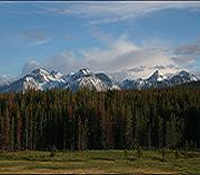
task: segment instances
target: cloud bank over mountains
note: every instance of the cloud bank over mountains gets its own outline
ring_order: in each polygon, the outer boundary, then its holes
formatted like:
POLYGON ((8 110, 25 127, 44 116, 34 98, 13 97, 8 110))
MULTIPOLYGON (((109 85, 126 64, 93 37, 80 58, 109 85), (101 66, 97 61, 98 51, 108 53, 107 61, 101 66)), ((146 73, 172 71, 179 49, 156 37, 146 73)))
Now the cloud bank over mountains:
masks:
MULTIPOLYGON (((32 60, 24 65, 22 72, 23 75, 28 72, 31 72, 34 68, 43 67, 49 69, 56 70, 66 74, 75 70, 86 67, 94 71, 104 71, 108 73, 113 73, 126 71, 131 72, 131 76, 136 78, 141 77, 146 78, 153 70, 157 69, 162 70, 163 73, 174 73, 180 69, 189 69, 188 65, 192 64, 197 60, 197 56, 200 56, 199 51, 199 42, 186 45, 182 45, 178 47, 173 50, 167 47, 163 41, 163 45, 159 40, 158 44, 154 43, 152 46, 151 42, 145 44, 145 46, 140 46, 135 44, 128 39, 128 35, 123 35, 119 37, 119 38, 107 41, 103 40, 106 46, 105 48, 94 47, 87 50, 77 50, 78 54, 69 50, 63 52, 46 59, 44 62, 37 63, 36 61, 32 60)), ((102 40, 102 36, 97 39, 102 40)), ((106 38, 106 35, 103 37, 106 38)))
POLYGON ((103 71, 107 73, 119 75, 119 73, 121 78, 128 75, 134 78, 140 77, 145 78, 156 69, 162 70, 163 73, 173 73, 181 69, 187 69, 190 71, 200 71, 197 66, 200 66, 200 33, 193 34, 193 28, 198 27, 196 20, 200 10, 200 3, 195 1, 187 2, 151 2, 141 2, 47 2, 33 2, 27 3, 22 2, 16 3, 0 3, 0 21, 6 22, 4 31, 5 35, 1 35, 0 48, 5 51, 0 54, 0 58, 5 58, 14 59, 15 53, 18 58, 17 66, 24 64, 21 73, 21 77, 35 69, 41 67, 50 70, 56 70, 65 74, 86 67, 94 71, 103 71), (189 13, 190 20, 194 26, 188 26, 182 20, 189 13), (14 31, 11 30, 13 25, 13 19, 23 22, 23 25, 17 25, 13 27, 14 31), (6 52, 7 45, 11 46, 13 43, 13 48, 9 48, 6 52), (6 26, 9 21, 11 22, 10 26, 6 26), (194 42, 194 35, 197 37, 194 42), (11 49, 13 54, 9 54, 11 49), (25 64, 24 60, 29 60, 25 64), (180 30, 185 28, 189 30, 180 30), (11 29, 8 32, 7 28, 11 29))

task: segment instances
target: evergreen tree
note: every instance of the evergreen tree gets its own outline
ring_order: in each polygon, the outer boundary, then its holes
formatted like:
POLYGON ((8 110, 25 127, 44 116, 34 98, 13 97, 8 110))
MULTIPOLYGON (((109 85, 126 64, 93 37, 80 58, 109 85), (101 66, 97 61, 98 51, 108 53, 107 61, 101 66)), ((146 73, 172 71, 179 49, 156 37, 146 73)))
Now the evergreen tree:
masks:
POLYGON ((84 89, 73 93, 68 90, 53 90, 41 92, 30 91, 23 94, 21 93, 13 94, 15 93, 0 94, 0 150, 19 150, 23 149, 32 150, 46 150, 54 145, 59 149, 79 150, 92 149, 126 149, 137 148, 138 145, 149 149, 166 147, 173 148, 184 148, 185 144, 190 149, 200 148, 200 107, 199 109, 200 99, 199 90, 172 88, 171 89, 153 90, 130 90, 101 92, 91 91, 84 89))
POLYGON ((132 113, 130 107, 127 108, 126 124, 126 134, 125 132, 126 138, 126 145, 127 149, 131 149, 133 145, 133 126, 132 113))
POLYGON ((80 116, 79 115, 78 122, 78 132, 76 133, 78 133, 77 137, 78 141, 77 139, 78 145, 78 150, 82 150, 82 138, 83 140, 82 133, 83 130, 82 123, 80 116))
POLYGON ((19 150, 21 149, 22 137, 22 121, 20 113, 19 108, 18 107, 17 112, 16 121, 17 119, 16 124, 16 149, 19 150))
POLYGON ((84 123, 82 130, 82 150, 86 150, 88 147, 88 134, 89 130, 88 125, 88 120, 86 117, 84 123))

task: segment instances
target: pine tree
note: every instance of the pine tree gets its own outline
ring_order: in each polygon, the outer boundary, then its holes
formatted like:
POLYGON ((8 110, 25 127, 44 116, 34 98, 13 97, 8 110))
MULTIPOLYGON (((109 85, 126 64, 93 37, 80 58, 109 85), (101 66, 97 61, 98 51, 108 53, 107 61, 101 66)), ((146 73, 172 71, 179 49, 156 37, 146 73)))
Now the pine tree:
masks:
POLYGON ((177 127, 176 123, 177 124, 176 118, 174 114, 171 114, 170 119, 169 117, 169 121, 167 121, 166 128, 166 133, 167 137, 166 135, 167 140, 166 141, 166 145, 167 147, 176 148, 177 146, 178 140, 179 142, 178 137, 178 133, 176 129, 177 127))
POLYGON ((22 138, 21 139, 22 135, 22 121, 19 109, 17 109, 17 113, 16 120, 17 118, 16 125, 16 148, 17 150, 21 150, 21 146, 22 138))
POLYGON ((85 119, 82 132, 82 150, 86 150, 88 147, 88 134, 89 130, 88 125, 88 120, 86 117, 85 119))
POLYGON ((28 145, 29 141, 29 120, 28 111, 29 110, 25 109, 24 114, 24 122, 25 120, 24 125, 25 123, 24 130, 24 147, 27 151, 29 148, 29 143, 28 145))
POLYGON ((1 109, 1 104, 0 107, 0 149, 4 148, 3 147, 3 125, 4 123, 2 114, 1 109))
POLYGON ((15 142, 15 123, 14 116, 12 115, 10 116, 11 120, 10 118, 11 121, 10 126, 10 150, 14 150, 15 142))
POLYGON ((139 138, 138 133, 138 122, 139 118, 138 113, 138 109, 135 109, 135 112, 133 125, 134 130, 133 128, 134 132, 133 130, 134 135, 133 142, 133 147, 136 148, 138 147, 138 136, 139 138))
POLYGON ((78 149, 79 151, 82 150, 82 138, 83 140, 82 136, 82 132, 83 128, 82 130, 83 126, 82 128, 82 122, 80 117, 79 115, 78 122, 78 127, 77 125, 78 129, 78 133, 77 131, 78 135, 77 136, 78 141, 77 139, 78 145, 78 149))
POLYGON ((126 139, 126 147, 129 149, 131 149, 133 145, 133 126, 132 113, 130 107, 127 108, 126 124, 126 133, 125 131, 126 139))
POLYGON ((2 140, 2 145, 3 145, 2 149, 5 150, 9 150, 10 148, 10 136, 9 138, 10 132, 10 119, 8 106, 6 106, 4 117, 3 121, 3 125, 2 140))

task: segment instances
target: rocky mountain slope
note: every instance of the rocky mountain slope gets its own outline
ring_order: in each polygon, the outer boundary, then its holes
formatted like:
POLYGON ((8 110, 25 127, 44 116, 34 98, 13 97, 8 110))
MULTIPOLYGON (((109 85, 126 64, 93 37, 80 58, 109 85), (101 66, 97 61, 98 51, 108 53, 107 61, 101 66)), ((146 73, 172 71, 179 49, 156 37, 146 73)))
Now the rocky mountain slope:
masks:
POLYGON ((183 70, 169 77, 168 77, 156 70, 153 74, 146 79, 142 79, 140 78, 135 80, 131 80, 127 79, 120 83, 120 87, 123 89, 140 89, 157 88, 163 88, 176 86, 178 85, 196 81, 200 80, 198 77, 193 74, 188 72, 188 71, 183 70))
POLYGON ((80 69, 79 71, 70 73, 66 76, 58 72, 53 71, 49 72, 48 70, 42 69, 41 68, 33 71, 29 74, 23 77, 18 80, 5 85, 0 88, 0 92, 4 93, 7 92, 20 92, 20 91, 24 92, 30 89, 39 90, 46 90, 56 88, 69 89, 73 91, 75 91, 81 88, 88 88, 92 90, 93 89, 99 91, 104 91, 110 89, 120 89, 117 84, 112 81, 106 74, 102 73, 98 73, 96 74, 92 72, 88 69, 80 69))
POLYGON ((29 74, 17 80, 5 84, 0 87, 0 92, 4 93, 7 92, 21 92, 19 91, 25 92, 30 89, 39 90, 47 90, 55 88, 68 89, 75 91, 81 88, 88 88, 92 90, 103 91, 117 89, 115 90, 126 89, 138 89, 159 88, 163 88, 170 87, 191 82, 195 82, 199 80, 199 78, 193 74, 192 74, 187 71, 183 70, 174 75, 169 77, 161 73, 157 70, 151 75, 146 79, 140 79, 142 78, 134 79, 126 79, 121 82, 116 82, 109 77, 109 76, 104 73, 95 73, 88 69, 81 69, 76 72, 72 72, 68 75, 64 75, 58 72, 52 71, 51 72, 47 70, 40 68, 41 69, 36 69, 29 74))

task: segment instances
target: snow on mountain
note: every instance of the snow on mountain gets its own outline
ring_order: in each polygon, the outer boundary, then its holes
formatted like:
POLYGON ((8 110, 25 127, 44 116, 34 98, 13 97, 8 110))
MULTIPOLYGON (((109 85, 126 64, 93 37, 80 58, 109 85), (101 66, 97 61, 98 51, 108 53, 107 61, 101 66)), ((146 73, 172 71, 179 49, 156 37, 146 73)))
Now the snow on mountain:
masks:
POLYGON ((88 69, 81 69, 77 72, 73 72, 65 76, 58 72, 54 71, 49 72, 48 70, 43 69, 39 68, 41 69, 36 69, 34 70, 29 74, 18 80, 13 82, 8 85, 7 85, 0 87, 0 92, 20 92, 20 91, 24 92, 30 89, 37 90, 46 90, 54 88, 58 88, 71 89, 69 90, 75 91, 81 88, 85 88, 94 89, 98 91, 104 91, 110 89, 120 89, 117 84, 112 81, 106 74, 102 73, 95 74, 88 69))
POLYGON ((78 89, 86 87, 92 90, 94 89, 98 91, 104 91, 110 89, 119 89, 119 88, 106 74, 102 73, 98 73, 96 74, 92 72, 88 69, 80 69, 80 70, 74 73, 70 73, 66 78, 67 82, 66 89, 71 89, 69 90, 75 91, 78 89))
POLYGON ((66 80, 70 83, 70 82, 84 77, 88 77, 92 76, 92 72, 88 69, 84 68, 86 69, 81 69, 76 72, 72 72, 66 76, 66 80))
POLYGON ((0 86, 2 86, 10 84, 10 82, 13 80, 11 78, 6 76, 7 75, 4 75, 0 76, 0 86))
POLYGON ((57 79, 61 79, 63 82, 64 77, 65 76, 61 73, 57 71, 52 70, 51 72, 51 76, 52 74, 54 78, 57 79))
MULTIPOLYGON (((59 73, 53 72, 55 71, 50 72, 44 69, 43 69, 39 68, 41 69, 36 69, 29 75, 26 76, 29 77, 30 77, 36 86, 33 86, 32 90, 33 89, 46 90, 54 88, 61 88, 59 87, 64 86, 65 82, 64 76, 63 76, 59 73)), ((26 91, 26 88, 25 89, 26 91)))
POLYGON ((168 78, 163 74, 157 70, 146 80, 153 83, 156 82, 160 82, 168 78))
POLYGON ((167 76, 163 74, 157 70, 146 79, 137 78, 139 79, 125 79, 124 81, 116 82, 106 74, 101 72, 102 73, 95 73, 88 69, 81 69, 76 72, 72 72, 66 76, 59 72, 53 71, 50 72, 47 70, 39 68, 34 70, 29 74, 19 79, 0 86, 0 92, 24 92, 30 89, 39 90, 48 90, 54 88, 69 89, 73 91, 73 92, 81 88, 88 88, 92 90, 103 91, 117 89, 115 90, 126 89, 140 89, 159 88, 163 88, 170 87, 186 83, 200 80, 199 78, 185 70, 183 70, 171 76, 167 76))
POLYGON ((20 92, 20 91, 24 92, 30 89, 37 90, 45 90, 54 88, 58 88, 62 86, 65 82, 64 77, 63 79, 61 75, 58 79, 55 74, 51 73, 46 70, 40 68, 34 70, 29 74, 20 79, 13 82, 6 86, 1 87, 0 90, 2 92, 20 92))
POLYGON ((199 79, 198 77, 193 74, 192 74, 185 70, 183 70, 179 72, 172 77, 171 76, 170 82, 173 84, 179 85, 185 83, 193 82, 194 81, 198 81, 199 79))
POLYGON ((187 71, 183 70, 172 76, 172 75, 169 77, 156 70, 149 78, 145 79, 137 78, 139 79, 133 80, 127 79, 123 81, 120 85, 121 88, 124 89, 147 89, 152 87, 155 88, 163 88, 170 87, 186 83, 200 80, 200 79, 193 74, 192 74, 187 71))
POLYGON ((139 90, 144 86, 145 82, 145 80, 139 78, 135 80, 127 79, 126 79, 122 82, 120 84, 121 89, 139 89, 139 90))

